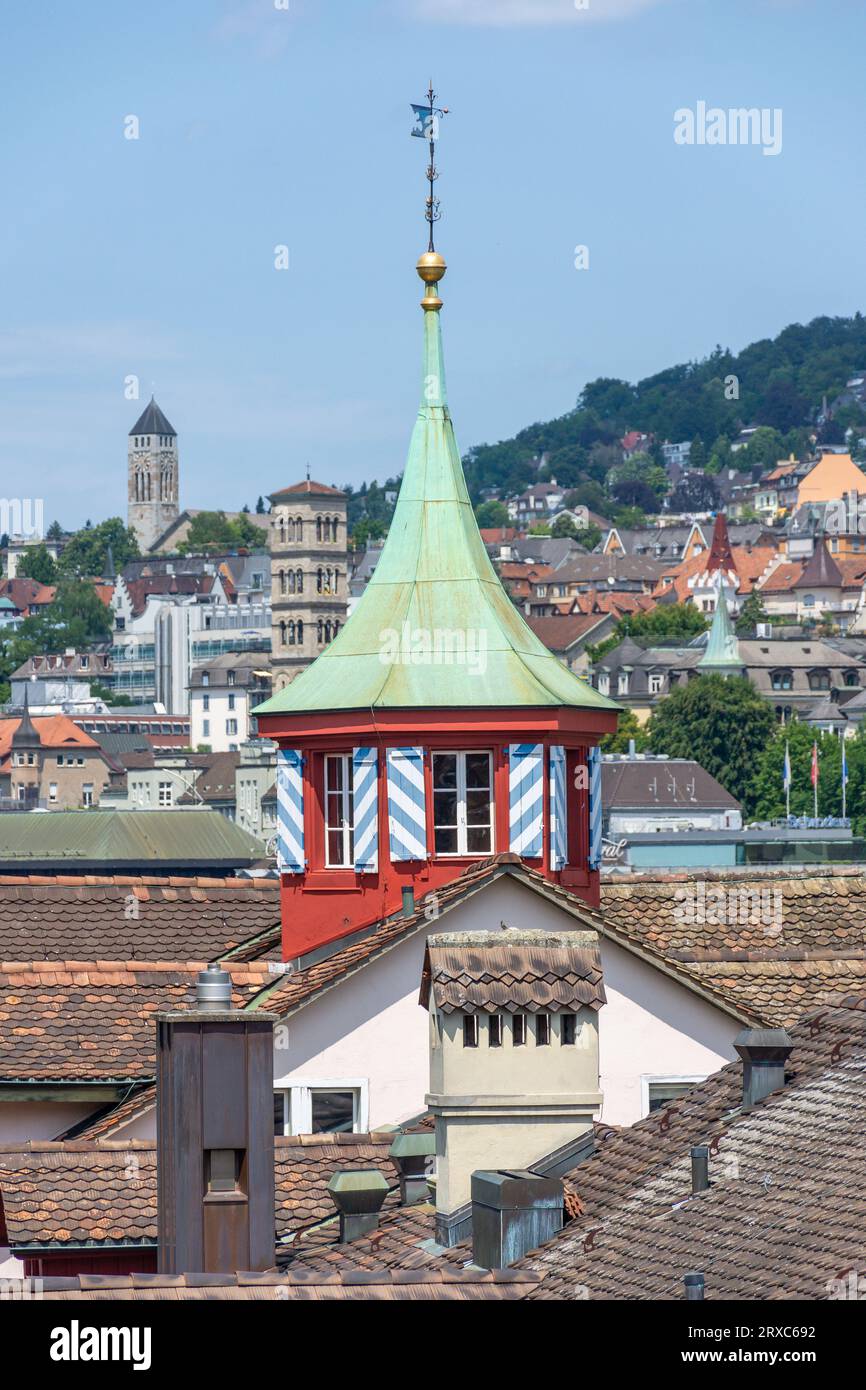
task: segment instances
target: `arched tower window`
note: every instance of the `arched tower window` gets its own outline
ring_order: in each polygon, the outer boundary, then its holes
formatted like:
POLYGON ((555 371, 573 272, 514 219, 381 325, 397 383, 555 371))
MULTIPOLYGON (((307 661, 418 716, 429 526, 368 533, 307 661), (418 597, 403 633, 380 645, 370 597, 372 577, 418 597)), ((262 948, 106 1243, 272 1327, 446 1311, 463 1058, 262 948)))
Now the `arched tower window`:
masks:
POLYGON ((296 572, 296 593, 303 593, 303 571, 299 568, 296 572))
POLYGON ((287 626, 285 621, 280 621, 280 639, 282 647, 286 645, 287 631, 287 626))
POLYGON ((295 641, 296 627, 295 622, 290 620, 288 624, 289 645, 295 645, 295 641))
POLYGON ((303 519, 299 516, 298 516, 295 523, 296 527, 296 538, 299 542, 303 540, 303 519))
POLYGON ((297 620, 297 641, 300 646, 303 642, 304 636, 304 625, 303 620, 297 620))
POLYGON ((319 516, 316 519, 316 540, 321 543, 322 537, 322 520, 319 516))

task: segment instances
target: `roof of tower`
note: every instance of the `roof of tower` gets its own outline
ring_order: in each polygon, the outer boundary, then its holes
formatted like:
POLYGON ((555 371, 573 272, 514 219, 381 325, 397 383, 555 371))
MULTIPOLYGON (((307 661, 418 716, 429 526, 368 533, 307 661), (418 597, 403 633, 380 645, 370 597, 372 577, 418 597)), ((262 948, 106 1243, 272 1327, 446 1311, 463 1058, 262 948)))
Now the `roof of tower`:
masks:
POLYGON ((135 435, 161 434, 176 437, 176 432, 152 396, 150 401, 140 417, 129 432, 130 436, 135 435))
POLYGON ((24 694, 24 706, 21 718, 11 738, 11 748, 16 749, 26 748, 35 749, 41 748, 40 736, 31 719, 29 708, 29 694, 27 685, 25 685, 24 694))
POLYGON ((729 615, 724 585, 722 585, 719 594, 706 648, 697 665, 699 671, 703 673, 740 673, 746 669, 740 653, 738 640, 729 615))
POLYGON ((436 252, 422 256, 417 269, 425 283, 422 396, 399 495, 383 552, 361 599, 335 639, 311 665, 255 712, 267 715, 312 711, 384 708, 572 707, 614 712, 619 707, 569 671, 530 629, 501 584, 482 541, 468 493, 447 402, 437 288, 446 266, 436 252))
POLYGON ((301 482, 279 490, 269 495, 269 500, 273 502, 289 496, 296 496, 300 494, 309 494, 339 497, 346 497, 345 493, 335 487, 323 484, 311 479, 306 479, 301 482))
POLYGON ((796 589, 803 588, 842 587, 844 583, 843 575, 838 565, 827 549, 824 539, 822 538, 804 568, 801 574, 792 587, 796 589))
POLYGON ((730 544, 725 513, 720 511, 716 516, 709 555, 706 564, 706 571, 711 573, 719 570, 736 572, 736 567, 730 544))

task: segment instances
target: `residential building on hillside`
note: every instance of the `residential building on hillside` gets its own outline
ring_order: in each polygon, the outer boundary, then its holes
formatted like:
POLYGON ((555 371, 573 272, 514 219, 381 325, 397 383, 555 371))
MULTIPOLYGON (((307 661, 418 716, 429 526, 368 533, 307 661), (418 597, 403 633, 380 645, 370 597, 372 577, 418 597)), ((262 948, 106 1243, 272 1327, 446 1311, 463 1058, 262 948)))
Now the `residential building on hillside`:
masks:
POLYGON ((562 507, 565 490, 553 479, 548 482, 535 484, 507 503, 509 515, 519 526, 529 526, 536 522, 545 521, 562 507))
POLYGON ((270 853, 275 851, 275 839, 277 832, 277 793, 276 789, 277 761, 275 745, 264 739, 256 738, 241 744, 235 776, 235 820, 238 825, 267 846, 270 853))
MULTIPOLYGON (((821 640, 739 639, 738 649, 743 671, 770 704, 779 720, 787 723, 794 713, 801 717, 818 702, 841 692, 856 696, 866 684, 866 666, 861 660, 838 651, 821 640)), ((599 691, 632 708, 641 722, 648 718, 655 704, 677 686, 696 676, 706 649, 706 637, 697 638, 690 646, 644 646, 628 636, 618 646, 606 654, 593 670, 592 683, 599 691)))
POLYGON ((667 562, 691 559, 707 550, 708 544, 706 536, 698 522, 682 525, 664 525, 631 530, 615 526, 610 528, 603 539, 601 549, 603 554, 641 555, 667 562))
POLYGON ((338 634, 348 615, 349 582, 346 520, 347 500, 343 491, 308 479, 270 495, 270 538, 272 569, 272 667, 274 691, 282 690, 321 653, 338 634))
POLYGON ((57 811, 98 805, 103 791, 118 768, 95 741, 66 716, 32 717, 26 704, 20 717, 0 719, 0 798, 7 808, 53 810, 57 811))
POLYGON ((270 692, 269 672, 262 667, 262 657, 254 653, 233 653, 220 656, 193 669, 190 680, 189 700, 192 747, 208 746, 215 752, 236 751, 250 736, 252 731, 250 713, 252 706, 267 698, 270 692))

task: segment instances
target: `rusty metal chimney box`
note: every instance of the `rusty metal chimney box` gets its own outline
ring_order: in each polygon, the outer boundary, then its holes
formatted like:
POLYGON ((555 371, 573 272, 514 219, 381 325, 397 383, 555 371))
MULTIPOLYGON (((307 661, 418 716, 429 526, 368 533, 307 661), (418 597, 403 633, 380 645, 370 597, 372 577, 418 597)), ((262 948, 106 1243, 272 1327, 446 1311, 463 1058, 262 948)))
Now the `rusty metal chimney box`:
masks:
POLYGON ((275 1256, 273 1086, 273 1015, 205 1009, 157 1015, 158 1268, 161 1273, 254 1271, 273 1268, 275 1256))

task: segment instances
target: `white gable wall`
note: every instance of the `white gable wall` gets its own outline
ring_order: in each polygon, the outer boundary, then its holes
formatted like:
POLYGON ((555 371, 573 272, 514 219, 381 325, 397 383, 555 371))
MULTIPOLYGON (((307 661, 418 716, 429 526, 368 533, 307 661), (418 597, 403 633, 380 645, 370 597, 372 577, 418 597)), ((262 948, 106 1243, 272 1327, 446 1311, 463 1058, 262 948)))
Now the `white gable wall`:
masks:
MULTIPOLYGON (((359 1128, 398 1123, 422 1111, 429 1083, 428 1014, 417 1002, 427 932, 489 930, 500 927, 561 931, 581 925, 576 919, 511 878, 503 877, 348 979, 289 1019, 285 1030, 278 1029, 275 1051, 275 1086, 358 1086, 362 1093, 359 1128)), ((612 1124, 629 1124, 646 1114, 642 1078, 705 1077, 736 1057, 731 1043, 740 1027, 736 1020, 615 943, 599 939, 607 1002, 599 1016, 601 1088, 605 1096, 601 1118, 612 1124)))

